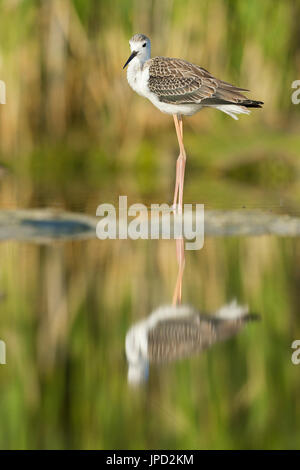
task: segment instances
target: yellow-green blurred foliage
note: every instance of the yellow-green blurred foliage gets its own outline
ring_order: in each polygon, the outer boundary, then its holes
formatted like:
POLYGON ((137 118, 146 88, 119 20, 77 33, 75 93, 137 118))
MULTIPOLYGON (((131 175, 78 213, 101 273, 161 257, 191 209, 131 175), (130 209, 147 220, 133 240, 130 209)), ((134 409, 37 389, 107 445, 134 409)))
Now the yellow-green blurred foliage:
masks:
MULTIPOLYGON (((188 158, 184 198, 186 202, 201 202, 214 207, 268 207, 281 205, 281 210, 299 210, 300 191, 299 176, 299 107, 291 104, 291 83, 300 77, 300 0, 0 0, 0 79, 5 81, 7 89, 6 105, 0 105, 0 207, 56 206, 94 214, 99 203, 117 200, 119 194, 128 194, 130 201, 171 202, 178 145, 171 118, 131 91, 122 68, 129 54, 128 38, 140 31, 151 37, 153 55, 178 56, 202 65, 218 77, 251 90, 251 97, 265 101, 265 107, 236 122, 219 112, 208 109, 185 121, 184 135, 188 158)), ((251 325, 237 337, 201 356, 151 373, 149 386, 137 392, 127 388, 124 340, 127 328, 161 304, 170 302, 177 268, 173 242, 92 241, 40 246, 10 242, 0 244, 0 338, 7 342, 7 366, 0 366, 0 448, 294 448, 299 447, 299 370, 290 362, 292 340, 299 337, 299 308, 300 260, 299 241, 266 237, 206 240, 203 251, 187 255, 182 301, 210 311, 235 297, 263 317, 261 323, 251 325)))
POLYGON ((60 205, 94 212, 96 202, 123 193, 148 200, 170 200, 174 178, 174 162, 178 152, 172 119, 156 110, 152 104, 134 93, 127 84, 126 72, 121 69, 129 54, 128 40, 134 32, 143 32, 151 37, 153 55, 178 56, 202 65, 218 77, 250 89, 251 97, 265 101, 263 110, 254 110, 250 117, 244 116, 237 122, 217 111, 205 110, 185 120, 185 139, 188 156, 186 196, 189 201, 201 200, 208 204, 222 201, 229 205, 244 195, 241 184, 250 184, 250 199, 258 205, 267 200, 275 204, 283 197, 289 206, 294 206, 299 197, 300 189, 293 181, 299 171, 298 156, 300 149, 298 126, 300 106, 291 104, 291 83, 300 77, 299 0, 276 1, 267 0, 50 0, 0 0, 0 79, 5 81, 7 88, 6 104, 0 106, 0 199, 2 206, 60 205), (280 190, 287 192, 273 198, 278 180, 280 190), (239 184, 236 195, 232 188, 239 184), (111 180, 115 189, 112 195, 111 180), (229 176, 231 183, 225 186, 229 176))
POLYGON ((78 242, 40 247, 26 244, 4 243, 0 245, 0 286, 5 295, 0 305, 0 337, 7 343, 7 364, 0 369, 1 400, 0 405, 0 448, 104 448, 108 449, 165 448, 263 448, 274 449, 299 448, 300 436, 299 367, 291 363, 291 344, 300 334, 299 310, 300 254, 299 241, 264 236, 251 238, 207 239, 202 251, 186 253, 186 265, 183 283, 183 301, 203 311, 213 311, 234 298, 249 305, 251 311, 261 315, 261 321, 249 324, 237 337, 217 345, 197 357, 150 369, 150 382, 138 389, 128 387, 124 348, 126 331, 134 323, 149 315, 158 306, 170 303, 177 276, 175 241, 101 241, 78 242))
MULTIPOLYGON (((134 32, 143 32, 151 37, 153 54, 182 57, 206 67, 215 75, 250 89, 254 98, 261 99, 266 103, 264 111, 256 114, 255 120, 268 124, 283 123, 292 114, 297 114, 297 107, 290 104, 291 82, 300 76, 299 18, 300 12, 300 0, 277 1, 269 0, 111 0, 25 0, 0 0, 0 78, 7 83, 7 105, 1 109, 0 136, 0 149, 3 153, 24 151, 36 147, 37 143, 63 139, 72 140, 72 146, 81 148, 96 142, 110 158, 118 158, 125 150, 128 155, 146 134, 160 132, 171 125, 170 120, 140 98, 134 96, 128 85, 122 67, 129 53, 128 40, 134 32)), ((212 119, 215 126, 217 118, 209 111, 194 117, 192 126, 209 128, 212 119)))

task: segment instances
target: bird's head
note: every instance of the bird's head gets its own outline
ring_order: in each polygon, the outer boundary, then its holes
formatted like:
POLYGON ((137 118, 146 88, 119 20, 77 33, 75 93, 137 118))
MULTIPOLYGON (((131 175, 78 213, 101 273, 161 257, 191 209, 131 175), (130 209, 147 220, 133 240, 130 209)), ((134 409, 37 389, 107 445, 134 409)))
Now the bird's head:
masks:
POLYGON ((123 69, 136 57, 140 60, 138 61, 144 62, 150 58, 151 52, 151 44, 150 39, 146 36, 142 34, 136 34, 129 40, 130 50, 131 50, 131 54, 124 66, 123 69))

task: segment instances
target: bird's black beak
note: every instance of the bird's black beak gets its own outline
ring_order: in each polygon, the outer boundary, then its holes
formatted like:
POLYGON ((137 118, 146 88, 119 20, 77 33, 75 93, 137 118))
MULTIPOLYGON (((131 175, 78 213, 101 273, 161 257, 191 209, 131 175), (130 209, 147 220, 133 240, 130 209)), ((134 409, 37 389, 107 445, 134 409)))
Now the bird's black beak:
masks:
POLYGON ((133 51, 129 58, 128 59, 123 67, 124 70, 125 68, 129 63, 137 54, 138 53, 137 51, 133 51))

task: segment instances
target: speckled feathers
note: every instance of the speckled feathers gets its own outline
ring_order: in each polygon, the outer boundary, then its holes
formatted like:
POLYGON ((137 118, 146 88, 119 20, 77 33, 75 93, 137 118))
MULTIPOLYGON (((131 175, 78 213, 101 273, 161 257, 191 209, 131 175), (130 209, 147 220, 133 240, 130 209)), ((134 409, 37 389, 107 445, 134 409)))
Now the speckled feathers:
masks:
POLYGON ((211 75, 208 71, 201 67, 193 64, 181 59, 162 57, 155 57, 146 62, 144 66, 149 68, 149 89, 158 96, 160 101, 167 103, 185 104, 186 103, 200 103, 204 105, 215 104, 241 104, 246 106, 252 103, 261 104, 261 102, 255 102, 246 98, 241 92, 246 90, 217 79, 211 75))

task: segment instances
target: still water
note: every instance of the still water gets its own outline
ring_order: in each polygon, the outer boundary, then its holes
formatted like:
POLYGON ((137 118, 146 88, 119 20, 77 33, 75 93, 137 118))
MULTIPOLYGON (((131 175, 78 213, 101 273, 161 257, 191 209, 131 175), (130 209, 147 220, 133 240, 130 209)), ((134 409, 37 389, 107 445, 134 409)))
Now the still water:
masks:
POLYGON ((6 241, 0 245, 0 338, 6 342, 7 365, 1 365, 0 440, 2 448, 242 448, 294 448, 299 446, 299 405, 300 367, 291 363, 292 341, 300 337, 299 302, 300 274, 300 243, 298 239, 263 235, 248 237, 207 237, 202 250, 184 253, 184 266, 178 255, 175 241, 118 240, 56 241, 46 244, 6 241), (128 363, 125 350, 126 335, 135 324, 148 319, 159 308, 179 309, 181 304, 189 311, 183 322, 172 316, 161 324, 165 331, 152 340, 152 355, 144 379, 135 384, 128 382, 128 363), (240 321, 219 329, 213 324, 216 312, 232 301, 248 308, 255 321, 240 321), (204 333, 199 330, 198 314, 205 315, 204 333), (168 350, 167 356, 157 341, 162 341, 168 350))
MULTIPOLYGON (((292 342, 300 337, 299 295, 300 287, 300 240, 291 223, 292 236, 275 223, 276 231, 261 228, 248 210, 299 216, 299 136, 262 136, 257 132, 247 138, 220 137, 218 145, 201 136, 206 159, 200 155, 198 161, 207 163, 197 172, 195 155, 199 146, 198 137, 187 134, 187 146, 191 155, 187 165, 185 202, 204 202, 206 210, 247 211, 242 226, 257 224, 255 230, 237 231, 233 224, 226 233, 208 230, 202 250, 181 252, 174 240, 98 240, 94 235, 71 240, 66 226, 65 239, 24 236, 24 230, 41 229, 48 231, 54 224, 25 222, 20 230, 9 232, 1 225, 4 210, 28 208, 51 208, 95 216, 97 205, 106 202, 116 203, 119 195, 129 194, 129 202, 168 202, 173 188, 174 156, 171 151, 154 167, 149 164, 114 173, 89 166, 102 158, 78 155, 79 171, 74 166, 77 156, 54 152, 34 155, 26 168, 21 155, 15 168, 5 173, 0 182, 0 339, 6 343, 6 365, 0 365, 0 448, 193 449, 238 448, 299 448, 300 436, 300 366, 292 363, 292 342), (138 326, 142 327, 137 338, 138 363, 126 350, 126 341, 138 326), (239 313, 226 321, 223 311, 239 313), (148 346, 147 353, 143 347, 145 336, 148 346)), ((138 161, 145 159, 143 150, 138 161)), ((210 224, 216 219, 211 212, 210 224)))

